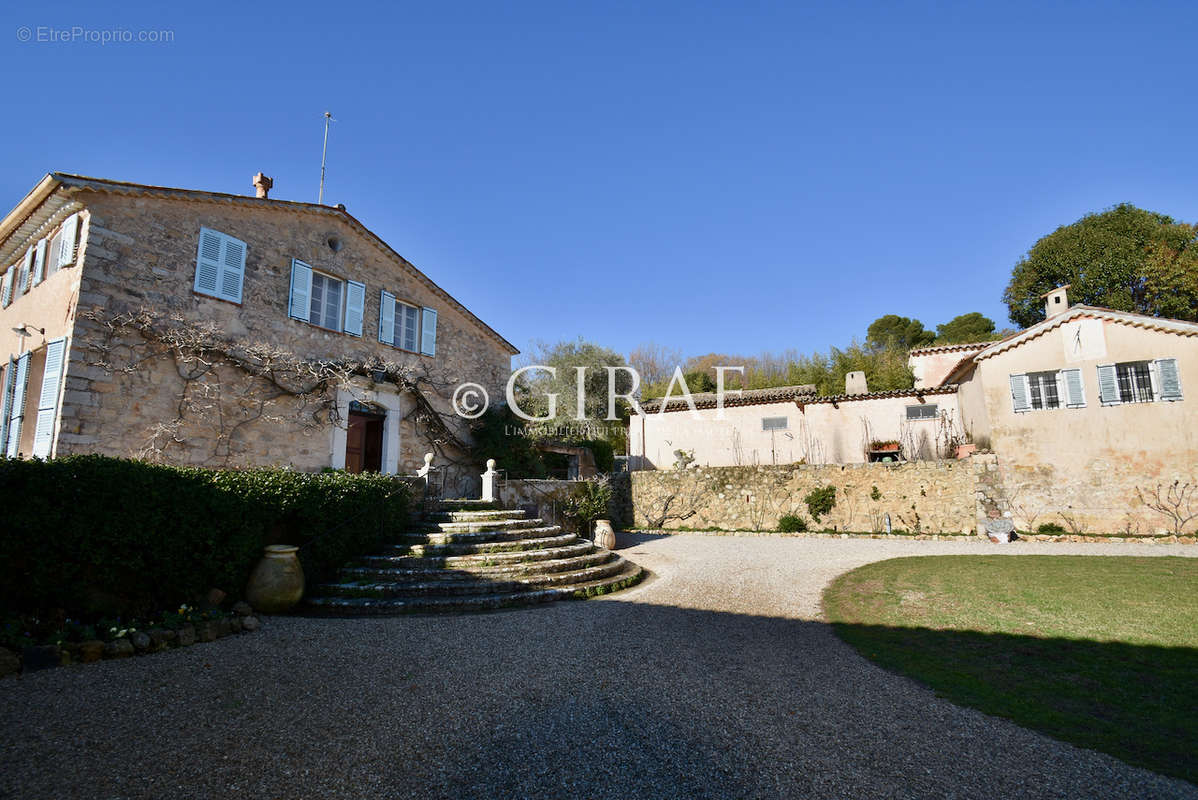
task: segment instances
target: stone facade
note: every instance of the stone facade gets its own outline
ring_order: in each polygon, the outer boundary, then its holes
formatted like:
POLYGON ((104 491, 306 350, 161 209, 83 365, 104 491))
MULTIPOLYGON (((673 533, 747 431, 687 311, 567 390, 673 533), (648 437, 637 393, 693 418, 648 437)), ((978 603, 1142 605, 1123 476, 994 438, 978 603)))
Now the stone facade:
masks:
POLYGON ((885 532, 888 515, 891 530, 933 534, 976 532, 978 521, 975 472, 970 460, 955 461, 813 466, 704 467, 681 470, 638 471, 631 474, 631 496, 637 527, 703 530, 775 530, 782 514, 797 514, 807 519, 810 528, 857 532, 885 532), (813 490, 830 486, 836 488, 836 504, 829 514, 814 522, 803 499, 813 490))
MULTIPOLYGON (((466 455, 455 443, 469 443, 468 424, 454 413, 449 401, 456 386, 469 381, 485 388, 493 401, 502 397, 514 348, 346 212, 326 206, 122 184, 54 175, 44 205, 70 203, 82 225, 77 261, 0 312, 2 328, 46 318, 70 342, 52 454, 96 452, 120 456, 149 456, 173 463, 208 465, 291 465, 304 471, 345 465, 345 420, 351 400, 384 414, 383 471, 414 473, 429 450, 439 451, 438 463, 462 462, 466 455), (416 382, 427 405, 387 378, 376 383, 369 371, 316 397, 267 392, 241 369, 221 367, 197 379, 170 356, 146 357, 146 339, 130 328, 112 329, 111 319, 146 310, 156 314, 161 325, 211 326, 227 341, 294 354, 296 362, 378 362, 416 382), (288 316, 292 259, 297 259, 334 278, 366 284, 361 336, 331 330, 288 316), (201 226, 245 242, 244 276, 239 304, 194 291, 201 226), (436 349, 430 357, 378 341, 381 290, 412 306, 436 310, 436 349), (428 409, 434 409, 446 429, 428 424, 428 409)), ((462 463, 463 475, 477 473, 475 465, 462 463)))

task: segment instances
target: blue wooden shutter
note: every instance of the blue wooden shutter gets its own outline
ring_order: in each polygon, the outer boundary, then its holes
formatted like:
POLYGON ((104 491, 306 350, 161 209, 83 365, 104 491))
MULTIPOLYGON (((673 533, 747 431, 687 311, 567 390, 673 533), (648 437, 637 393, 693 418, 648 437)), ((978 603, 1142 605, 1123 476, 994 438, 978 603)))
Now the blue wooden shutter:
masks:
POLYGON ((427 307, 422 309, 422 327, 420 349, 420 353, 431 356, 435 356, 436 348, 437 318, 437 312, 433 309, 427 307))
POLYGON ((1080 408, 1085 406, 1084 387, 1081 369, 1067 369, 1061 371, 1064 385, 1064 396, 1066 406, 1070 408, 1080 408))
POLYGON ((1099 386, 1100 402, 1104 405, 1111 405, 1120 403, 1120 397, 1115 365, 1111 364, 1098 365, 1097 370, 1099 386))
POLYGON ((36 421, 32 456, 44 458, 49 457, 52 449, 54 427, 57 416, 59 392, 63 371, 66 343, 66 339, 57 339, 48 343, 46 348, 45 365, 36 421))
POLYGON ((19 455, 21 428, 23 418, 30 353, 24 353, 17 359, 14 370, 15 374, 8 423, 6 454, 9 458, 19 455))
POLYGON ((15 386, 16 364, 16 359, 10 357, 4 372, 2 395, 0 399, 0 453, 7 453, 6 445, 14 390, 15 386))
POLYGON ((78 233, 78 214, 73 214, 64 221, 60 234, 60 244, 59 253, 50 255, 56 258, 59 269, 74 262, 76 251, 76 240, 78 233))
POLYGON ((218 287, 220 282, 222 238, 218 232, 205 228, 200 229, 194 290, 207 295, 218 296, 218 287))
POLYGON ((47 239, 42 239, 37 244, 35 250, 33 273, 33 286, 39 285, 44 280, 45 274, 47 247, 47 239))
POLYGON ((394 344, 395 302, 395 296, 383 290, 380 294, 380 309, 378 341, 388 344, 394 344))
POLYGON ((289 315, 294 318, 306 321, 310 319, 310 303, 312 283, 312 267, 303 262, 293 258, 290 288, 289 307, 289 315))
POLYGON ((1010 375, 1010 385, 1013 402, 1013 408, 1016 413, 1026 412, 1030 410, 1029 392, 1027 376, 1022 374, 1010 375))
POLYGON ((1160 399, 1166 401, 1178 401, 1182 399, 1179 370, 1176 358, 1164 358, 1155 361, 1159 385, 1160 399))
POLYGON ((344 329, 346 333, 356 336, 362 336, 365 298, 365 285, 358 282, 346 281, 346 305, 344 329))
POLYGON ((11 303, 13 292, 13 287, 14 277, 17 271, 15 266, 10 269, 4 274, 2 284, 0 284, 0 306, 7 307, 11 303))
POLYGON ((246 244, 240 240, 224 234, 218 234, 221 241, 220 272, 220 282, 218 290, 218 296, 229 301, 240 303, 242 299, 242 292, 246 253, 246 244))

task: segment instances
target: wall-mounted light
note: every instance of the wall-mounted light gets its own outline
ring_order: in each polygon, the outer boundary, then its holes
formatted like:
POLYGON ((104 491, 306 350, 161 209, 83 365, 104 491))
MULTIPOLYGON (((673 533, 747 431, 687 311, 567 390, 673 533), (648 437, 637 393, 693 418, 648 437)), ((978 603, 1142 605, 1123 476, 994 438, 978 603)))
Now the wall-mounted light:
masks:
POLYGON ((23 337, 31 336, 33 331, 35 331, 41 335, 45 335, 45 328, 37 328, 27 324, 23 324, 12 328, 13 332, 23 337))

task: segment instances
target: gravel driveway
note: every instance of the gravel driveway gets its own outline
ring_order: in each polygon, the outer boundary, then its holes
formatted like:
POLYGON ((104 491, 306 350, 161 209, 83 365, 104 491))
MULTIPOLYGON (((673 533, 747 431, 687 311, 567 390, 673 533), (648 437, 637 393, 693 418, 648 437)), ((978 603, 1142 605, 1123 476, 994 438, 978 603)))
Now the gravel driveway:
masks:
POLYGON ((875 667, 844 646, 819 619, 819 592, 833 576, 858 565, 893 556, 954 553, 1198 554, 1198 546, 1024 544, 1004 548, 983 543, 711 537, 625 537, 623 554, 656 573, 648 583, 609 598, 488 614, 370 619, 268 618, 261 632, 144 658, 47 671, 0 683, 0 798, 613 797, 955 797, 1198 797, 1198 787, 1145 772, 937 699, 929 690, 875 667))

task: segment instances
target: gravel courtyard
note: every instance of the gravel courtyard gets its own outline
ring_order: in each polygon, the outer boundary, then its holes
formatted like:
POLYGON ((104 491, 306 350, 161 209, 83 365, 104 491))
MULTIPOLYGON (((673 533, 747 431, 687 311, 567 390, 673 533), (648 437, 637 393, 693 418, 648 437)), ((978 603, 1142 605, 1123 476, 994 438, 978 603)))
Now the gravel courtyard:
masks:
POLYGON ((1195 797, 1198 787, 1149 773, 951 704, 855 655, 819 620, 820 591, 833 576, 864 563, 896 556, 996 552, 1198 556, 1195 546, 1023 544, 1003 547, 981 543, 645 535, 622 537, 622 554, 653 571, 650 582, 605 599, 476 615, 371 619, 268 618, 261 632, 143 658, 47 671, 0 683, 0 798, 620 797, 896 797, 1195 797))

